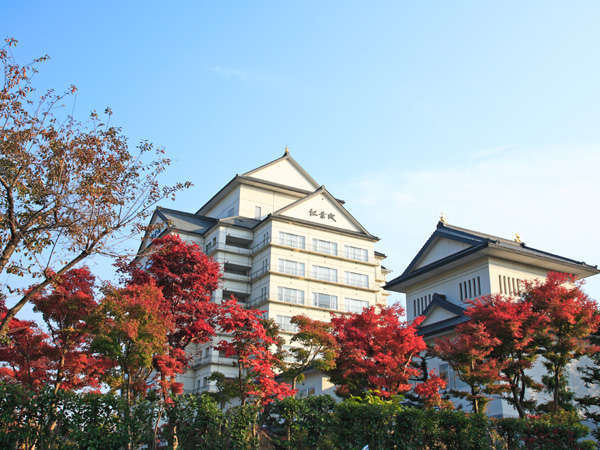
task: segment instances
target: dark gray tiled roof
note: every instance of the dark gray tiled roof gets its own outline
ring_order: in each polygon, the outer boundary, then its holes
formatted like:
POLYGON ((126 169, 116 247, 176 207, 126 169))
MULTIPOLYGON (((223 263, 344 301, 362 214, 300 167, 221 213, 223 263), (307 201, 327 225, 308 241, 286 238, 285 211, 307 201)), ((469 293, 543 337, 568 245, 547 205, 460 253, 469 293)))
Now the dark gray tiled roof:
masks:
POLYGON ((178 230, 193 233, 202 234, 217 222, 217 219, 193 214, 181 211, 158 207, 157 212, 163 219, 167 221, 169 226, 178 230))

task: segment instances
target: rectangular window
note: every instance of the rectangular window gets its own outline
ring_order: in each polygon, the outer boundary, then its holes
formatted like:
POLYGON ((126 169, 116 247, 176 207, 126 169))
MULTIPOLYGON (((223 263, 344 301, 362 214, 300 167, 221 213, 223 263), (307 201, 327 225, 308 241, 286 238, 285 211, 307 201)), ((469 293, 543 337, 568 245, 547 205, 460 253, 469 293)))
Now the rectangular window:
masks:
POLYGON ((313 293, 313 305, 319 307, 329 309, 337 309, 337 296, 321 293, 313 293))
POLYGON ((283 259, 279 259, 279 272, 292 275, 299 276, 305 276, 305 267, 304 263, 283 259))
POLYGON ((477 276, 477 285, 478 295, 481 296, 481 289, 480 278, 481 277, 477 276))
POLYGON ((368 259, 368 251, 365 249, 355 247, 346 245, 345 248, 345 256, 346 258, 360 261, 367 261, 368 259))
POLYGON ((461 301, 464 300, 462 285, 462 283, 459 283, 459 287, 460 299, 461 301))
POLYGON ((337 270, 335 269, 322 266, 313 266, 312 277, 316 279, 324 281, 337 282, 337 270))
POLYGON ((313 239, 313 251, 330 255, 337 256, 337 243, 329 241, 317 239, 313 239))
POLYGON ((472 298, 473 294, 472 296, 472 284, 470 278, 468 281, 468 286, 469 298, 472 298))
POLYGON ((498 275, 499 283, 499 289, 501 294, 505 292, 503 290, 502 287, 502 276, 500 275, 498 275))
POLYGON ((279 232, 280 242, 281 245, 290 246, 290 247, 304 249, 305 247, 305 237, 299 235, 283 232, 279 232))
POLYGON ((293 324, 291 321, 292 317, 291 316, 287 316, 277 315, 275 321, 281 330, 296 333, 298 330, 297 325, 293 324))
POLYGON ((261 207, 257 206, 255 206, 255 217, 256 219, 260 219, 262 216, 261 207))
POLYGON ((416 317, 418 316, 417 304, 417 300, 415 298, 413 301, 413 316, 416 317))
POLYGON ((368 275, 361 274, 352 272, 346 272, 346 284, 359 287, 368 287, 369 282, 368 281, 368 275))
POLYGON ((304 291, 285 287, 278 287, 278 300, 288 303, 299 304, 304 304, 304 291))
POLYGON ((368 301, 358 300, 357 299, 345 298, 345 310, 346 312, 355 313, 360 313, 362 312, 364 308, 368 307, 369 304, 368 301))

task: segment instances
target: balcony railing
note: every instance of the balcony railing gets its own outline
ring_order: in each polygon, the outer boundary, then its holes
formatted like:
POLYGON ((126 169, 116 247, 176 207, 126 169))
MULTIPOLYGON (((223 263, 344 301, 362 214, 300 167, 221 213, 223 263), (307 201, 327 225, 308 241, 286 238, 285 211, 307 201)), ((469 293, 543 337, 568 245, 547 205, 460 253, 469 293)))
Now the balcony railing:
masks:
POLYGON ((376 260, 373 255, 369 254, 365 260, 360 255, 347 252, 342 249, 337 248, 333 249, 329 247, 318 245, 316 247, 313 245, 302 245, 302 243, 295 240, 287 239, 273 239, 271 238, 266 240, 262 240, 250 248, 250 252, 254 254, 271 244, 279 245, 291 248, 304 250, 326 256, 331 256, 359 262, 366 262, 372 264, 376 262, 376 260))

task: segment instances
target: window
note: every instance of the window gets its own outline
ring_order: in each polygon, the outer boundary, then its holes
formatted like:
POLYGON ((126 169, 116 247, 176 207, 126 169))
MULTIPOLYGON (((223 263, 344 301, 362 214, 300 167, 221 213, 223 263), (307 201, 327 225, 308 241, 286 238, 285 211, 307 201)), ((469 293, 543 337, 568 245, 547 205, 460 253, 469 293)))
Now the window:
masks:
POLYGON ((461 301, 479 296, 481 296, 481 284, 480 277, 478 276, 459 283, 459 297, 461 301))
POLYGON ((260 219, 262 217, 261 208, 262 207, 256 206, 255 207, 255 217, 256 219, 260 219))
POLYGON ((365 249, 363 249, 351 246, 346 245, 345 248, 345 256, 346 258, 360 261, 367 261, 368 259, 368 251, 365 249))
POLYGON ((313 251, 330 255, 337 256, 337 243, 318 239, 313 239, 313 251))
POLYGON ((368 307, 369 305, 368 301, 358 300, 357 299, 345 298, 345 311, 347 312, 356 313, 360 313, 362 312, 364 308, 368 307))
POLYGON ((304 291, 285 287, 278 287, 278 300, 288 303, 299 304, 304 304, 304 291))
POLYGON ((329 309, 337 309, 337 296, 321 293, 313 293, 313 305, 319 307, 329 309))
POLYGON ((283 259, 279 259, 279 272, 292 275, 299 276, 305 276, 305 268, 304 263, 283 259))
POLYGON ((293 233, 280 232, 279 234, 280 240, 280 244, 296 248, 305 249, 305 237, 303 236, 292 234, 293 233))
POLYGON ((337 270, 335 269, 322 266, 313 266, 312 276, 316 279, 324 281, 337 282, 337 270))
POLYGON ((346 283, 353 286, 362 287, 368 287, 369 282, 368 281, 368 275, 350 272, 346 272, 346 283))
POLYGON ((292 317, 291 316, 287 316, 277 315, 275 321, 281 330, 286 331, 292 332, 296 333, 298 330, 297 325, 293 324, 291 321, 292 317))
POLYGON ((521 294, 522 280, 517 278, 498 275, 499 285, 499 290, 501 294, 513 296, 517 296, 521 294))

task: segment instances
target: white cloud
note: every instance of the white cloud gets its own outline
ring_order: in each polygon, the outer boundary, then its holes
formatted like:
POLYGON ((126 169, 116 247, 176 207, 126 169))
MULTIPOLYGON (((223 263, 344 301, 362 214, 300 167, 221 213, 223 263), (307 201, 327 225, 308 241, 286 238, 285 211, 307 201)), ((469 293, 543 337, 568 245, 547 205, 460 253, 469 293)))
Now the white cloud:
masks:
MULTIPOLYGON (((394 270, 392 276, 397 276, 406 266, 434 229, 441 212, 445 213, 449 223, 510 238, 517 232, 528 245, 593 264, 600 264, 600 240, 597 236, 600 217, 598 198, 600 191, 600 147, 578 148, 521 149, 514 146, 505 146, 476 153, 450 167, 439 168, 431 167, 408 171, 389 166, 377 172, 365 175, 359 182, 344 188, 346 198, 354 199, 350 207, 357 218, 369 218, 364 221, 368 229, 382 238, 378 248, 388 255, 386 265, 394 270)), ((587 291, 593 298, 600 299, 600 275, 588 279, 587 291)))

